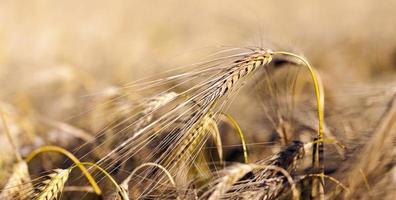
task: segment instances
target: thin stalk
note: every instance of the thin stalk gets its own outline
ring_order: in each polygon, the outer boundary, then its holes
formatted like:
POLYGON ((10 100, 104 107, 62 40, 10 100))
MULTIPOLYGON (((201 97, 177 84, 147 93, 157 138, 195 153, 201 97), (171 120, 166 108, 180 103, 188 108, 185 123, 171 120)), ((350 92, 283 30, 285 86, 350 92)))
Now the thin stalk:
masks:
POLYGON ((129 198, 125 191, 120 186, 108 172, 96 164, 95 163, 87 162, 81 162, 79 163, 75 163, 77 164, 73 166, 69 169, 72 169, 76 167, 80 167, 78 168, 84 167, 85 169, 84 165, 92 166, 93 167, 97 169, 103 173, 113 184, 117 189, 122 200, 128 200, 129 198))
POLYGON ((240 138, 242 145, 244 158, 244 162, 247 164, 248 162, 249 164, 248 153, 247 147, 244 135, 242 130, 236 120, 230 115, 226 113, 222 112, 220 114, 224 116, 229 120, 236 131, 238 135, 240 138))
POLYGON ((85 176, 91 185, 97 195, 99 196, 103 195, 101 190, 92 176, 88 171, 83 165, 79 165, 80 161, 71 153, 65 149, 57 146, 43 146, 36 149, 29 154, 26 158, 26 162, 30 162, 33 158, 42 153, 50 152, 54 152, 59 153, 67 157, 75 163, 79 168, 85 176))
MULTIPOLYGON (((123 184, 128 184, 128 183, 131 179, 136 173, 139 170, 145 167, 151 166, 152 167, 156 167, 163 171, 168 178, 171 183, 176 190, 177 190, 177 187, 175 182, 172 176, 168 170, 166 168, 159 164, 150 162, 148 162, 140 165, 132 171, 130 175, 123 181, 123 184)), ((177 195, 176 199, 178 200, 180 199, 178 195, 177 195)))
MULTIPOLYGON (((317 106, 318 127, 317 138, 318 141, 323 141, 324 136, 324 95, 323 86, 318 78, 317 72, 316 71, 305 58, 296 54, 282 51, 273 52, 273 55, 277 55, 292 56, 300 61, 306 66, 310 73, 313 83, 315 94, 317 106)), ((323 142, 315 143, 316 148, 314 154, 315 155, 313 164, 314 170, 319 168, 321 177, 321 182, 318 186, 320 191, 320 199, 324 199, 324 193, 323 189, 324 183, 324 168, 323 163, 320 162, 323 156, 319 151, 319 147, 323 147, 323 142)))
POLYGON ((18 150, 18 148, 15 142, 7 125, 6 119, 5 118, 5 114, 1 108, 0 106, 0 114, 2 123, 4 130, 6 136, 9 141, 9 142, 14 150, 14 151, 17 161, 21 161, 23 160, 21 155, 20 154, 18 150))

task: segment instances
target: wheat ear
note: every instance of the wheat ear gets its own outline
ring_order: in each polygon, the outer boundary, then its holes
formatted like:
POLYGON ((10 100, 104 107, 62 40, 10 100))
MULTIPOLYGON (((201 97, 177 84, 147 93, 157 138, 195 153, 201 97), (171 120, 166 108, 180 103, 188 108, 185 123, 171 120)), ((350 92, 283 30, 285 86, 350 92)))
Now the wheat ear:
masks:
POLYGON ((74 155, 65 149, 62 148, 57 146, 43 146, 33 151, 29 154, 25 160, 27 161, 25 162, 30 162, 33 158, 42 153, 49 152, 54 152, 59 153, 67 157, 75 163, 79 168, 85 176, 93 188, 95 192, 98 196, 101 196, 102 192, 101 190, 92 176, 88 171, 83 165, 79 165, 79 163, 81 163, 74 155))
POLYGON ((46 180, 42 182, 43 185, 35 189, 39 190, 37 191, 33 194, 33 199, 36 200, 53 200, 58 199, 62 192, 65 182, 68 180, 71 170, 70 168, 68 169, 56 169, 55 168, 54 173, 48 175, 49 179, 46 180))
POLYGON ((83 165, 91 166, 99 170, 100 171, 111 181, 118 191, 117 195, 117 199, 120 200, 129 200, 128 193, 127 195, 127 190, 126 190, 118 184, 110 174, 104 169, 98 165, 94 163, 88 162, 81 162, 83 163, 78 163, 70 168, 72 169, 76 167, 85 166, 83 165))
POLYGON ((232 191, 223 197, 229 197, 236 196, 241 197, 245 196, 249 193, 250 198, 256 197, 254 198, 265 200, 269 200, 276 199, 281 193, 284 189, 286 180, 290 184, 294 200, 299 198, 299 193, 295 186, 295 184, 290 174, 294 172, 297 167, 297 162, 303 157, 304 151, 304 147, 303 143, 298 141, 294 141, 293 143, 283 150, 273 156, 267 160, 262 161, 256 164, 251 164, 254 168, 253 175, 254 173, 254 178, 249 179, 241 181, 237 184, 235 184, 227 190, 232 191))
POLYGON ((22 200, 25 194, 24 193, 28 191, 31 191, 33 188, 29 174, 28 169, 26 162, 22 161, 20 161, 20 162, 14 165, 13 172, 2 191, 0 194, 0 199, 5 200, 22 200))
POLYGON ((215 200, 220 199, 221 195, 222 195, 228 191, 232 185, 233 185, 244 176, 248 173, 252 171, 254 168, 254 166, 249 164, 235 164, 231 166, 226 168, 222 171, 222 177, 218 180, 215 181, 219 182, 214 186, 213 191, 209 197, 208 200, 215 200))
MULTIPOLYGON (((186 93, 200 89, 201 89, 198 94, 194 94, 190 99, 177 105, 171 110, 142 128, 131 137, 122 142, 120 145, 107 154, 105 158, 103 158, 98 162, 102 162, 112 154, 129 145, 133 147, 132 143, 136 141, 136 138, 147 132, 162 123, 167 126, 177 120, 178 116, 175 120, 175 115, 176 111, 179 111, 184 108, 192 102, 197 102, 203 107, 196 116, 190 119, 182 132, 190 133, 195 129, 202 119, 219 101, 223 97, 237 88, 236 85, 242 82, 241 79, 245 78, 249 75, 251 75, 261 67, 265 66, 271 62, 272 58, 272 51, 263 49, 258 49, 248 54, 243 54, 244 57, 234 61, 231 66, 221 67, 219 72, 211 79, 205 82, 201 83, 180 95, 188 94, 186 93), (169 121, 173 118, 173 122, 169 121), (166 124, 165 122, 171 122, 166 124)), ((162 161, 165 158, 161 158, 162 161)))
POLYGON ((183 160, 184 157, 192 156, 194 157, 193 153, 202 142, 205 138, 205 133, 209 132, 211 136, 215 139, 217 146, 219 157, 222 161, 222 152, 221 141, 218 128, 216 123, 213 119, 213 114, 209 113, 203 117, 201 121, 190 133, 186 134, 184 138, 182 138, 180 142, 170 156, 168 156, 164 166, 168 166, 171 163, 176 164, 183 160))

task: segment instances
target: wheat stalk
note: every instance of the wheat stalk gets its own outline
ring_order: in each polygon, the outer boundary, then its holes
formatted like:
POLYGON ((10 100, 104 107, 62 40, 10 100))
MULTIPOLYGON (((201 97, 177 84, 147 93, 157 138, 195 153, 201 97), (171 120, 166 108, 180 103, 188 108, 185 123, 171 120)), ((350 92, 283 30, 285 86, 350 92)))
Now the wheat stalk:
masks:
MULTIPOLYGON (((291 56, 301 61, 310 71, 314 86, 317 103, 319 123, 318 132, 319 141, 323 140, 323 93, 322 89, 318 83, 316 72, 308 62, 300 56, 285 52, 273 52, 269 50, 257 49, 250 53, 246 54, 241 58, 232 62, 231 65, 224 67, 218 69, 218 73, 207 81, 196 85, 186 91, 178 94, 179 96, 188 94, 188 99, 174 106, 170 110, 141 128, 121 144, 114 149, 107 155, 100 162, 121 149, 130 147, 128 151, 119 157, 131 156, 140 150, 149 140, 142 141, 137 139, 142 135, 151 135, 162 131, 171 126, 180 119, 184 117, 189 118, 184 123, 182 128, 176 129, 175 133, 164 140, 163 144, 167 145, 173 151, 168 151, 171 155, 166 154, 161 155, 158 163, 163 163, 169 170, 173 170, 167 166, 179 162, 185 156, 197 149, 196 144, 200 143, 203 132, 203 123, 205 123, 207 115, 220 104, 223 97, 225 98, 237 90, 237 85, 243 84, 242 80, 255 72, 259 67, 263 67, 270 63, 274 55, 291 56), (198 109, 194 111, 193 108, 198 106, 198 109), (191 118, 191 112, 195 114, 191 118), (190 95, 191 92, 196 92, 190 95), (179 148, 172 148, 175 146, 179 148), (180 114, 183 109, 185 110, 180 114)), ((315 158, 315 167, 321 164, 319 158, 315 158)), ((223 101, 224 105, 227 102, 223 101)))
MULTIPOLYGON (((174 179, 168 170, 164 167, 156 163, 152 163, 148 162, 150 163, 145 163, 135 168, 127 178, 122 182, 120 186, 124 191, 128 192, 129 188, 129 186, 128 185, 134 175, 140 170, 145 167, 154 167, 160 169, 166 176, 174 188, 177 190, 176 184, 174 179)), ((179 199, 178 194, 176 198, 177 199, 179 199)))
MULTIPOLYGON (((183 130, 185 132, 190 132, 189 129, 193 129, 210 110, 220 98, 233 91, 242 78, 244 78, 251 74, 261 66, 268 64, 271 60, 270 51, 261 49, 259 49, 236 61, 231 66, 226 68, 222 67, 216 77, 211 79, 208 81, 197 85, 178 95, 186 95, 186 93, 201 89, 201 91, 193 95, 190 95, 189 99, 174 107, 174 108, 146 126, 140 129, 136 133, 110 152, 106 157, 128 146, 135 146, 135 148, 140 148, 140 145, 133 144, 137 137, 152 130, 154 127, 158 127, 162 125, 165 127, 169 126, 182 116, 177 116, 177 112, 184 108, 191 105, 192 102, 197 102, 202 107, 195 116, 189 120, 186 126, 183 130)), ((100 162, 101 162, 107 158, 102 158, 100 162)))
POLYGON ((80 161, 71 153, 65 149, 57 146, 43 146, 36 149, 29 154, 25 160, 29 162, 38 155, 42 153, 49 152, 54 152, 59 153, 65 156, 71 160, 79 167, 81 171, 85 176, 93 188, 95 192, 98 196, 101 196, 102 192, 98 185, 92 176, 89 172, 83 165, 79 165, 80 161))
MULTIPOLYGON (((174 174, 178 181, 178 183, 182 183, 184 181, 181 179, 187 179, 189 170, 191 165, 194 164, 198 171, 202 170, 198 167, 208 166, 205 160, 200 160, 204 166, 198 166, 196 162, 198 161, 200 155, 203 156, 202 152, 200 152, 207 138, 206 137, 208 133, 214 140, 216 144, 220 160, 222 160, 222 148, 220 134, 216 122, 213 118, 213 113, 208 113, 197 126, 194 130, 187 134, 183 134, 180 140, 175 146, 171 145, 168 147, 167 151, 163 153, 157 161, 160 165, 152 163, 159 166, 163 166, 167 168, 172 174, 174 174)), ((160 177, 158 181, 159 183, 162 179, 162 175, 158 174, 156 175, 160 177)), ((141 167, 137 167, 131 175, 138 169, 141 167)), ((170 174, 165 173, 169 179, 170 174)), ((145 164, 141 165, 145 167, 145 164)))
POLYGON ((243 152, 244 157, 244 161, 245 163, 249 163, 248 155, 248 151, 244 134, 241 128, 237 122, 230 114, 222 112, 223 113, 218 113, 221 115, 225 117, 233 127, 238 135, 241 141, 243 152))
MULTIPOLYGON (((321 142, 324 138, 324 92, 323 85, 321 81, 320 77, 317 72, 304 57, 298 55, 293 53, 280 51, 275 51, 272 55, 276 55, 285 56, 286 60, 294 64, 298 65, 302 64, 307 68, 310 74, 313 83, 317 106, 318 127, 317 132, 317 140, 321 142), (293 59, 288 59, 290 57, 293 59)), ((324 176, 324 166, 323 162, 324 158, 324 146, 323 142, 315 143, 314 149, 312 166, 315 171, 319 171, 324 176)), ((316 178, 313 181, 313 186, 311 194, 314 197, 318 197, 322 200, 324 200, 324 177, 321 177, 319 182, 316 178)))
MULTIPOLYGON (((145 144, 151 139, 151 136, 142 141, 140 135, 152 135, 153 129, 160 127, 158 132, 173 124, 185 114, 179 115, 176 113, 189 106, 199 106, 198 110, 193 117, 189 118, 178 132, 177 137, 169 137, 162 142, 167 145, 179 146, 182 148, 176 148, 176 152, 171 152, 172 156, 166 156, 162 155, 157 163, 161 163, 170 170, 173 170, 173 167, 169 167, 168 164, 176 161, 177 162, 184 156, 195 150, 194 146, 201 143, 202 131, 201 123, 205 118, 212 108, 216 106, 220 99, 235 91, 237 87, 236 86, 241 84, 243 79, 252 74, 260 67, 265 66, 270 62, 272 58, 270 50, 258 49, 250 53, 244 54, 242 58, 234 61, 229 66, 218 68, 219 72, 215 77, 193 87, 184 92, 178 94, 181 96, 188 96, 187 100, 175 106, 170 111, 143 127, 133 134, 133 136, 124 141, 98 162, 100 163, 107 159, 113 154, 123 149, 128 149, 128 151, 122 153, 117 159, 122 159, 127 156, 131 156, 142 149, 145 144), (196 90, 195 94, 189 95, 187 94, 196 90)), ((184 113, 186 113, 192 108, 188 108, 184 113)), ((152 153, 154 158, 156 153, 152 153)), ((190 158, 194 159, 194 155, 190 158)))
POLYGON ((125 189, 114 180, 114 179, 106 170, 94 163, 88 162, 83 162, 81 163, 75 163, 77 164, 71 167, 70 166, 70 170, 74 169, 75 167, 79 167, 85 165, 87 165, 93 167, 103 173, 112 183, 115 187, 116 187, 117 191, 116 199, 119 200, 129 200, 128 193, 127 195, 127 190, 125 189))

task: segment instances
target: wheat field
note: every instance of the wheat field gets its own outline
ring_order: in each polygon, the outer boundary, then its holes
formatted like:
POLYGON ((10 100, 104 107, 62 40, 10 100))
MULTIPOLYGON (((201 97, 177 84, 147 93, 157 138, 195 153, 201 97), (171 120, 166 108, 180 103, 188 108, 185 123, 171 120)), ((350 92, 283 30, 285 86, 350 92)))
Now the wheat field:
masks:
POLYGON ((396 199, 396 36, 395 21, 396 1, 279 1, 258 0, 250 1, 185 1, 175 0, 153 1, 99 1, 1 0, 0 8, 0 200, 108 199, 113 200, 146 199, 200 199, 204 200, 235 199, 257 200, 292 199, 396 199))

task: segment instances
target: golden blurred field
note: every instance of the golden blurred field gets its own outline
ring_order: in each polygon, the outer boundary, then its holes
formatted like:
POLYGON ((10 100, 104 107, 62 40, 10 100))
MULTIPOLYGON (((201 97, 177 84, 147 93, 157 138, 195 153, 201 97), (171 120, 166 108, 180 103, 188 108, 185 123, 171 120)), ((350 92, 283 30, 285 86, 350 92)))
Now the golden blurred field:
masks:
MULTIPOLYGON (((141 102, 146 96, 128 91, 127 84, 145 77, 158 76, 163 72, 178 66, 186 66, 203 61, 212 53, 226 48, 243 47, 258 47, 293 52, 304 56, 319 72, 324 85, 325 97, 325 118, 328 128, 335 138, 347 147, 340 157, 331 145, 326 146, 325 172, 350 188, 351 194, 344 196, 333 183, 326 184, 327 199, 395 199, 396 179, 396 110, 393 104, 396 92, 396 0, 378 1, 371 0, 353 1, 269 1, 265 0, 243 1, 207 0, 195 1, 165 0, 161 1, 93 0, 78 1, 40 0, 31 1, 13 0, 0 0, 0 107, 6 122, 0 126, 0 189, 5 186, 16 161, 15 152, 5 133, 7 128, 23 158, 36 148, 45 145, 61 146, 72 152, 103 130, 106 123, 119 120, 134 113, 127 110, 135 106, 134 100, 141 102), (118 104, 100 104, 116 97, 123 96, 118 104)), ((227 111, 233 115, 245 132, 247 143, 251 143, 251 160, 261 160, 284 148, 284 144, 267 145, 268 148, 258 146, 254 143, 274 142, 270 126, 257 102, 253 103, 254 91, 244 91, 227 111)), ((49 154, 28 164, 33 178, 51 170, 71 165, 64 157, 49 154)), ((106 143, 88 157, 96 162, 107 154, 124 139, 119 138, 106 143)), ((225 146, 238 144, 237 138, 225 133, 222 137, 225 157, 229 157, 232 161, 241 160, 241 151, 232 160, 233 151, 225 146)), ((302 115, 306 110, 301 109, 299 116, 301 126, 312 128, 317 121, 310 110, 309 118, 302 115)), ((121 182, 142 158, 136 158, 126 171, 113 174, 116 181, 121 182)), ((93 199, 94 195, 78 195, 65 192, 61 199, 93 199)), ((72 185, 87 185, 76 172, 72 185)), ((110 183, 105 183, 104 190, 109 193, 114 192, 110 183)), ((93 147, 89 146, 76 156, 81 158, 93 147)), ((301 172, 309 165, 311 159, 305 159, 301 172)), ((107 136, 97 137, 97 142, 106 141, 107 136)), ((173 82, 163 86, 163 90, 177 84, 173 82)), ((119 130, 104 130, 108 135, 119 130)), ((299 134, 292 139, 305 140, 299 134)), ((230 132, 226 126, 219 131, 230 132)), ((283 199, 292 199, 289 195, 283 199)))

